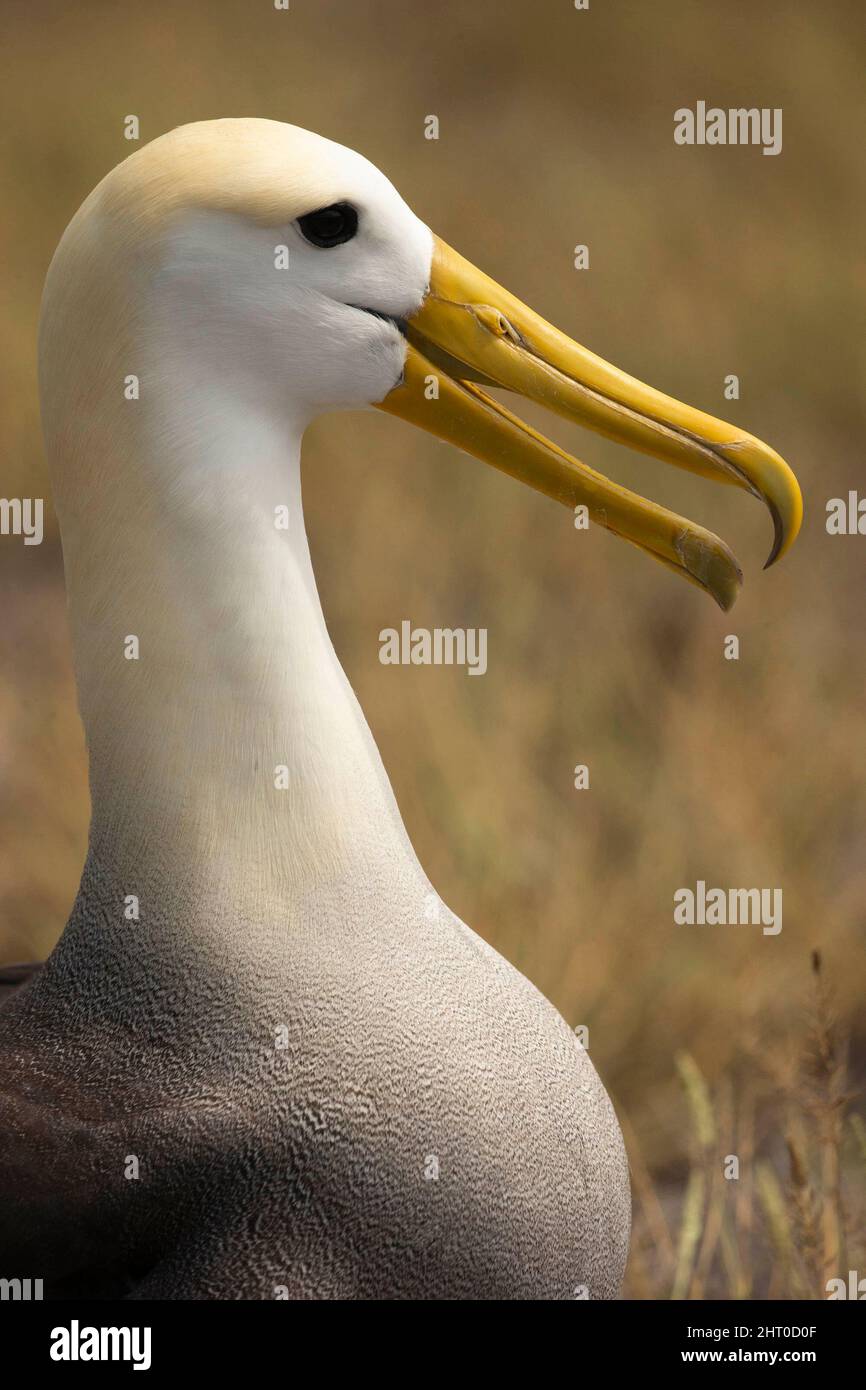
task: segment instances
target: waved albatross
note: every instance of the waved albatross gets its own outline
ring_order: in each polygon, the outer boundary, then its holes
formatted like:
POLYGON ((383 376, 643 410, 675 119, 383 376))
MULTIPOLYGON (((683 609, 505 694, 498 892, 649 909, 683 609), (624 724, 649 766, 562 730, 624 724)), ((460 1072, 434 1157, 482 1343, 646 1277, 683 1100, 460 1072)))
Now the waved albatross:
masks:
POLYGON ((775 520, 774 560, 795 539, 802 505, 794 475, 769 447, 630 378, 565 337, 434 236, 368 160, 309 132, 272 121, 238 118, 178 128, 130 157, 99 183, 66 230, 47 276, 39 337, 44 430, 61 530, 80 706, 89 749, 92 817, 87 861, 69 923, 46 965, 9 996, 0 1014, 1 1242, 5 1273, 44 1278, 47 1294, 179 1298, 612 1298, 619 1291, 630 1235, 630 1190, 620 1127, 593 1066, 566 1023, 530 983, 441 904, 413 853, 373 738, 327 636, 302 523, 298 449, 306 425, 324 410, 380 405, 588 515, 730 606, 741 580, 735 557, 715 535, 609 482, 522 423, 483 388, 506 387, 626 444, 764 498, 775 520))

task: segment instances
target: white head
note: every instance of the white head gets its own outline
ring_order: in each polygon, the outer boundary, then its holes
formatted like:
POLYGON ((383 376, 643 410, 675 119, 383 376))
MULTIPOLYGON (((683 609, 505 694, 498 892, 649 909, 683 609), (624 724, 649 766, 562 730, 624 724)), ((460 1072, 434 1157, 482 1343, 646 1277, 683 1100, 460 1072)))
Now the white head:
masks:
MULTIPOLYGON (((113 170, 87 199, 65 233, 46 281, 40 351, 44 417, 61 518, 74 531, 76 512, 111 493, 148 511, 164 488, 183 491, 184 448, 200 454, 244 421, 245 438, 285 431, 297 439, 312 416, 327 409, 380 403, 568 504, 585 504, 592 519, 634 542, 730 606, 742 577, 728 549, 710 533, 617 487, 516 423, 470 382, 491 382, 534 397, 566 416, 683 467, 742 486, 767 500, 776 522, 775 558, 791 544, 799 526, 801 498, 791 471, 761 442, 638 383, 572 342, 434 237, 381 172, 360 155, 304 130, 267 120, 241 119, 190 124, 156 140, 113 170), (140 377, 140 409, 124 411, 120 384, 129 376, 140 377), (443 387, 432 395, 418 386, 433 373, 443 387), (113 445, 111 464, 101 467, 106 439, 113 445)), ((186 481, 198 488, 195 466, 188 462, 186 481)))
MULTIPOLYGON (((170 160, 167 176, 188 191, 184 208, 166 208, 154 230, 146 307, 161 337, 179 355, 197 364, 198 372, 277 418, 288 413, 296 426, 326 409, 364 406, 381 400, 401 378, 406 342, 393 320, 407 318, 419 308, 429 285, 433 237, 381 172, 360 155, 305 131, 270 121, 244 120, 189 126, 155 143, 134 159, 170 160), (209 195, 189 200, 188 170, 201 177, 202 141, 207 154, 209 195)), ((132 177, 132 159, 123 169, 132 177)))
POLYGON ((61 241, 46 284, 41 333, 42 390, 49 446, 55 425, 67 432, 75 402, 86 396, 92 410, 111 406, 112 391, 127 375, 138 375, 144 415, 155 395, 153 375, 188 382, 190 391, 204 392, 302 428, 310 417, 328 408, 357 407, 381 400, 401 377, 406 342, 393 320, 407 318, 420 306, 429 284, 433 237, 380 171, 358 154, 301 129, 264 119, 208 121, 182 127, 146 146, 112 171, 86 200, 61 241))

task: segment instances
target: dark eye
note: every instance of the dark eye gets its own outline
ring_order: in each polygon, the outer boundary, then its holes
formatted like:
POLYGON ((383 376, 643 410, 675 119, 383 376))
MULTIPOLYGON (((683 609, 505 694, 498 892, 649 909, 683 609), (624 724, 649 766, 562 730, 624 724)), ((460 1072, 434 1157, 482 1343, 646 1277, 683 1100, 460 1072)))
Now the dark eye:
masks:
POLYGON ((358 213, 349 203, 336 203, 298 218, 298 224, 304 237, 315 246, 322 248, 330 248, 351 240, 356 235, 358 224, 358 213))

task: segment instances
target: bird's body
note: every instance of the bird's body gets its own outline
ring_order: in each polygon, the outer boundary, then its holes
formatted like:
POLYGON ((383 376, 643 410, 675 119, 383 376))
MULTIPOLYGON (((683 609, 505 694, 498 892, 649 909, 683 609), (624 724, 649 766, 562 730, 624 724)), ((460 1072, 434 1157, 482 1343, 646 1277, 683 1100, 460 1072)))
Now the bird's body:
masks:
POLYGON ((359 156, 293 127, 248 120, 201 123, 170 133, 121 165, 92 194, 67 230, 47 279, 40 347, 44 426, 62 532, 80 704, 88 742, 93 810, 88 859, 68 927, 48 962, 0 1010, 0 1169, 4 1263, 45 1279, 49 1292, 172 1297, 600 1298, 617 1294, 627 1253, 630 1204, 626 1159, 615 1114, 584 1048, 539 991, 441 904, 412 851, 374 741, 327 635, 304 534, 299 461, 303 428, 322 409, 374 404, 420 422, 571 505, 585 497, 592 515, 728 603, 737 585, 736 563, 716 537, 615 487, 517 423, 472 383, 529 384, 539 398, 677 463, 765 493, 777 519, 777 550, 796 528, 781 459, 749 437, 679 406, 675 432, 655 418, 676 405, 585 354, 434 239, 381 174, 359 156))
POLYGON ((11 1185, 7 1167, 3 1249, 14 1267, 44 1269, 49 1291, 201 1298, 412 1298, 564 1298, 614 1295, 626 1256, 629 1209, 625 1160, 616 1120, 589 1059, 559 1015, 522 976, 445 910, 431 924, 422 879, 397 863, 384 883, 367 882, 369 901, 348 881, 280 911, 273 903, 259 922, 204 899, 218 937, 177 951, 177 924, 190 925, 189 900, 165 900, 147 926, 106 956, 104 938, 110 902, 84 908, 46 972, 21 992, 3 1014, 4 1094, 25 1123, 11 1185), (91 978, 94 952, 101 954, 99 980, 91 978), (140 1162, 140 1177, 128 1176, 132 1156, 140 1162))

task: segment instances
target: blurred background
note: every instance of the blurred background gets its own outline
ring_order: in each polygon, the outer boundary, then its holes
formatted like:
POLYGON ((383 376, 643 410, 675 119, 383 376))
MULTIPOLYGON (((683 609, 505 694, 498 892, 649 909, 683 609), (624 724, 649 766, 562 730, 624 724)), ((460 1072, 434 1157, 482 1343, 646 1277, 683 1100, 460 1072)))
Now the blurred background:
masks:
MULTIPOLYGON (((387 173, 416 212, 446 240, 578 340, 635 375, 772 443, 797 471, 807 500, 804 533, 788 559, 764 575, 771 525, 755 502, 546 419, 542 427, 592 466, 722 534, 744 563, 745 591, 731 614, 604 531, 575 532, 569 512, 378 412, 319 420, 305 439, 305 512, 323 604, 334 643, 372 726, 419 857, 448 905, 526 973, 574 1025, 588 1025, 590 1051, 623 1119, 635 1187, 635 1236, 625 1293, 642 1297, 823 1295, 824 1278, 862 1264, 864 1133, 857 1090, 866 1068, 864 645, 866 538, 825 534, 826 500, 865 489, 861 297, 864 283, 863 12, 856 1, 627 0, 576 11, 572 0, 296 0, 282 13, 268 0, 136 5, 3 2, 4 56, 1 108, 0 496, 50 497, 38 422, 35 347, 41 284, 62 229, 94 183, 136 147, 123 139, 124 116, 138 115, 144 142, 185 121, 253 114, 303 125, 360 150, 387 173), (489 672, 379 665, 378 632, 406 618, 416 626, 487 627, 489 672), (784 929, 674 926, 673 892, 702 878, 710 885, 784 889, 784 929), (784 108, 783 152, 674 145, 674 110, 707 105, 784 108), (723 1181, 720 1155, 741 1157, 740 1181, 723 1181), (577 763, 590 766, 590 790, 573 789, 577 763), (740 661, 722 658, 729 633, 740 637, 740 661), (573 269, 575 245, 589 246, 590 269, 573 269), (740 377, 740 400, 724 400, 724 378, 740 377), (439 117, 439 140, 424 139, 426 116, 439 117)), ((0 536, 0 961, 44 957, 61 931, 76 889, 88 832, 86 764, 71 672, 59 538, 48 500, 43 546, 0 536)))

